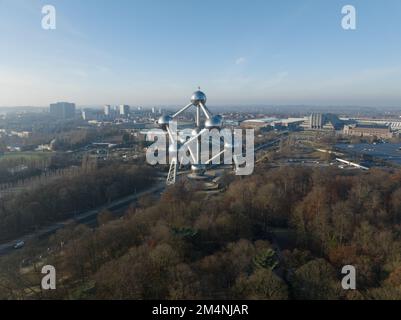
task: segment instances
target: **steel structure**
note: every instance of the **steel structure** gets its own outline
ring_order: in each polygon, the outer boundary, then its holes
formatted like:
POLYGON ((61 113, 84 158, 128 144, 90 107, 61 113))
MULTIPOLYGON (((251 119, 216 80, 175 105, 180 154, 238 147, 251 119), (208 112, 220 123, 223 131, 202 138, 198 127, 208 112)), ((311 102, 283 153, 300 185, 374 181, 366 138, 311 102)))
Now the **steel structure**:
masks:
POLYGON ((210 159, 204 164, 201 163, 201 137, 205 130, 217 129, 221 129, 222 125, 222 117, 219 115, 213 115, 207 107, 206 105, 207 97, 200 89, 194 92, 191 98, 191 102, 172 115, 162 115, 157 122, 160 127, 168 133, 170 145, 169 143, 169 151, 173 156, 170 160, 170 167, 167 179, 167 185, 171 185, 175 183, 177 174, 178 158, 177 160, 178 146, 178 141, 171 129, 172 122, 176 120, 178 116, 192 107, 195 107, 196 111, 195 122, 195 128, 192 132, 192 137, 181 145, 181 147, 185 145, 187 146, 193 162, 191 169, 194 174, 199 176, 203 175, 206 169, 206 165, 225 152, 224 150, 210 159), (196 139, 196 150, 192 151, 190 144, 194 142, 196 139), (202 125, 202 118, 206 119, 202 125))

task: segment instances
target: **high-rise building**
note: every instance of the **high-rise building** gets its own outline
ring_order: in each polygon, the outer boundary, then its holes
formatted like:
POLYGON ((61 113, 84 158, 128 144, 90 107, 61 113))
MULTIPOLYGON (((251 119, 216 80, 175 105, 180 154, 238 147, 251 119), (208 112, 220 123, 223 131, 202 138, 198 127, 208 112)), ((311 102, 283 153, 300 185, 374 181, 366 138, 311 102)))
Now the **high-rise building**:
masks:
POLYGON ((103 120, 104 116, 102 112, 100 110, 94 109, 86 108, 81 110, 82 119, 86 121, 94 121, 92 120, 98 121, 103 120))
POLYGON ((105 105, 104 108, 104 115, 108 117, 109 115, 110 117, 111 111, 111 106, 109 105, 105 105))
POLYGON ((72 119, 75 117, 75 113, 76 107, 74 103, 62 102, 58 102, 56 103, 50 104, 50 114, 60 119, 72 119))
POLYGON ((126 105, 120 105, 120 116, 128 116, 130 112, 130 106, 126 105))

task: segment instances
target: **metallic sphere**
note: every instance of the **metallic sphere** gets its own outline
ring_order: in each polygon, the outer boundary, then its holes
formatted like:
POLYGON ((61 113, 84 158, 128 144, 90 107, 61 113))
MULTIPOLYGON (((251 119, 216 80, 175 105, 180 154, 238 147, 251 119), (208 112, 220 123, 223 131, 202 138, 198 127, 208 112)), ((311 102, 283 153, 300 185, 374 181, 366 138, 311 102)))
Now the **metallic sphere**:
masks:
POLYGON ((196 106, 198 106, 202 103, 204 105, 205 105, 207 100, 206 96, 202 91, 198 90, 199 91, 194 92, 191 98, 191 103, 196 106))
POLYGON ((193 164, 191 167, 192 172, 197 175, 202 175, 204 174, 206 170, 206 166, 202 164, 193 164))
POLYGON ((222 117, 219 115, 215 115, 205 121, 205 128, 208 129, 220 129, 222 125, 222 117))
POLYGON ((199 134, 200 133, 200 129, 198 128, 194 128, 191 133, 192 137, 193 137, 199 134))
POLYGON ((162 128, 165 129, 167 125, 169 125, 172 121, 173 120, 171 116, 167 115, 164 115, 160 117, 158 121, 158 125, 162 128))
POLYGON ((176 155, 178 152, 178 146, 175 144, 170 144, 169 147, 169 153, 172 154, 176 155))
POLYGON ((224 148, 228 150, 231 150, 240 148, 241 145, 237 142, 233 143, 232 141, 228 141, 224 143, 224 148))
POLYGON ((230 150, 232 151, 234 147, 234 144, 231 142, 225 142, 224 147, 225 149, 230 150))
POLYGON ((178 139, 179 143, 184 144, 187 140, 187 136, 182 135, 178 135, 178 139))

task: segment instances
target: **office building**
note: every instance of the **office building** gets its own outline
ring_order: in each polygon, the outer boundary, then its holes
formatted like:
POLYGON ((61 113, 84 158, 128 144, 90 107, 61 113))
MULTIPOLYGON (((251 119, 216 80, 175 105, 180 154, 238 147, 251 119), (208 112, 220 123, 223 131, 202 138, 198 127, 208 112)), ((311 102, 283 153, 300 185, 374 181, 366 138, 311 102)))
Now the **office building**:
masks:
POLYGON ((126 105, 120 105, 120 116, 125 116, 125 117, 129 115, 130 111, 130 106, 126 105))
POLYGON ((75 113, 76 107, 74 103, 62 102, 56 102, 58 103, 50 104, 50 114, 55 117, 59 119, 71 119, 75 118, 75 113))
POLYGON ((109 117, 111 113, 111 106, 109 105, 105 105, 104 108, 104 115, 107 117, 109 117))

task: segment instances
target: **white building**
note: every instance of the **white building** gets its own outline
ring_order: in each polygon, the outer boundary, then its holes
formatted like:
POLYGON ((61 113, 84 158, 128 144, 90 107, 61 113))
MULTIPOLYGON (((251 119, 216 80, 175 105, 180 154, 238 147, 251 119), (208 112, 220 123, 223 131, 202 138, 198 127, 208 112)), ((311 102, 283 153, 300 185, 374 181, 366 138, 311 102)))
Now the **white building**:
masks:
POLYGON ((120 115, 123 116, 128 116, 130 112, 130 106, 126 105, 120 105, 120 115))
POLYGON ((104 108, 104 112, 105 116, 110 116, 111 112, 111 106, 109 105, 105 105, 104 108))

